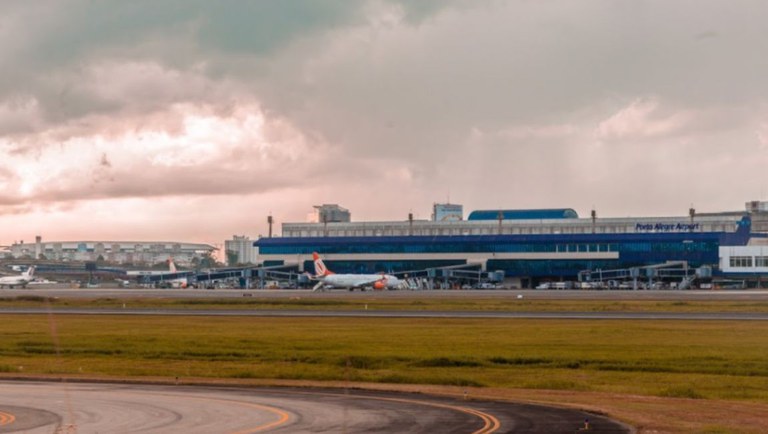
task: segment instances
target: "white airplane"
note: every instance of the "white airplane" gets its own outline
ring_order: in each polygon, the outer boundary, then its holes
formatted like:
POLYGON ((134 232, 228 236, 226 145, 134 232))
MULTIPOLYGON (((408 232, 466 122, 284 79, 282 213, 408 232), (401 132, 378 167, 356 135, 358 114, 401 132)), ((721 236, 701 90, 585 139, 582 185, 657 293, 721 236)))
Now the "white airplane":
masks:
POLYGON ((397 277, 387 274, 336 274, 328 270, 324 263, 317 253, 313 252, 314 265, 315 269, 315 276, 312 276, 313 279, 319 280, 318 284, 313 288, 313 291, 326 287, 347 288, 351 291, 358 287, 363 291, 367 287, 371 287, 378 290, 383 289, 396 289, 400 287, 402 283, 397 277))
MULTIPOLYGON (((129 276, 164 276, 178 273, 178 272, 171 256, 167 261, 169 265, 168 271, 160 270, 132 270, 125 272, 129 276)), ((175 288, 186 288, 188 285, 188 281, 186 277, 179 277, 181 278, 163 279, 163 282, 169 284, 175 288)))
POLYGON ((13 276, 6 276, 0 277, 0 288, 5 286, 12 289, 16 286, 20 286, 24 289, 33 279, 34 272, 36 267, 31 266, 24 272, 19 275, 13 276))

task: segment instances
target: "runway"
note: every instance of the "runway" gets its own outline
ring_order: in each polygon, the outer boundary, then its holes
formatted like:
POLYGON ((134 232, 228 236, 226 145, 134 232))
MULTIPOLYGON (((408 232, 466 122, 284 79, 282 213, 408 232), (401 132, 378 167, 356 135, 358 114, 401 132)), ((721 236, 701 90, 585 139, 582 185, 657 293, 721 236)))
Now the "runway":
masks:
POLYGON ((496 319, 567 319, 590 320, 686 320, 709 321, 768 321, 768 312, 725 312, 707 313, 685 312, 516 312, 462 311, 397 311, 360 309, 356 310, 286 310, 240 309, 236 310, 214 309, 141 309, 125 308, 121 309, 105 308, 0 308, 0 314, 19 315, 42 315, 46 314, 65 315, 116 315, 139 316, 195 316, 218 317, 237 316, 260 317, 297 317, 330 318, 334 317, 359 318, 435 318, 496 319))
POLYGON ((457 310, 451 311, 369 310, 365 301, 373 298, 377 300, 398 299, 422 299, 426 298, 445 299, 476 298, 506 300, 613 300, 624 301, 635 300, 714 301, 755 302, 768 301, 768 291, 760 290, 726 291, 645 291, 547 290, 473 290, 399 291, 356 292, 340 291, 313 292, 304 290, 230 290, 92 288, 86 289, 52 288, 37 288, 33 290, 0 290, 0 297, 32 295, 65 299, 109 299, 120 300, 164 298, 177 299, 221 299, 251 297, 264 299, 345 300, 360 301, 359 308, 315 310, 265 309, 261 308, 245 309, 132 308, 129 301, 126 308, 98 308, 20 307, 0 308, 0 314, 118 315, 205 316, 311 317, 434 318, 475 318, 482 319, 505 318, 536 319, 655 320, 736 320, 763 321, 768 320, 768 312, 643 312, 591 311, 585 312, 563 311, 546 312, 538 311, 477 311, 457 310))
POLYGON ((263 290, 241 289, 218 289, 214 290, 194 289, 95 288, 70 288, 63 284, 51 285, 53 286, 9 289, 0 289, 0 297, 12 297, 29 295, 62 298, 109 298, 120 299, 143 298, 190 298, 195 299, 256 297, 272 299, 299 297, 313 299, 343 298, 356 299, 373 297, 399 299, 430 298, 472 298, 509 299, 521 296, 529 300, 663 300, 688 301, 768 301, 768 290, 636 290, 519 290, 515 289, 479 290, 436 290, 358 291, 334 290, 313 292, 309 290, 263 290))
POLYGON ((534 433, 574 433, 589 419, 591 431, 599 433, 630 433, 626 426, 601 416, 577 410, 552 408, 534 405, 455 399, 415 394, 322 389, 230 388, 120 384, 9 382, 0 382, 0 433, 22 432, 31 434, 54 433, 140 432, 145 433, 224 433, 239 434, 263 432, 286 433, 467 433, 482 434, 519 432, 534 433))

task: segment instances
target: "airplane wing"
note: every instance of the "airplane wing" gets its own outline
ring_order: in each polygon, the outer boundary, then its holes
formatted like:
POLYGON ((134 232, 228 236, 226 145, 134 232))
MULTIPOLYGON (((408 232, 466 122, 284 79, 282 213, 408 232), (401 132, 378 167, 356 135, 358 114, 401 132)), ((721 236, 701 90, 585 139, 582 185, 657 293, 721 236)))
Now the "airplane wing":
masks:
POLYGON ((367 279, 365 280, 359 280, 355 282, 352 286, 352 287, 357 288, 367 286, 369 286, 382 279, 367 279))
POLYGON ((385 286, 387 280, 385 276, 373 276, 373 277, 357 281, 352 287, 354 288, 358 288, 372 286, 377 289, 381 289, 379 285, 385 286))

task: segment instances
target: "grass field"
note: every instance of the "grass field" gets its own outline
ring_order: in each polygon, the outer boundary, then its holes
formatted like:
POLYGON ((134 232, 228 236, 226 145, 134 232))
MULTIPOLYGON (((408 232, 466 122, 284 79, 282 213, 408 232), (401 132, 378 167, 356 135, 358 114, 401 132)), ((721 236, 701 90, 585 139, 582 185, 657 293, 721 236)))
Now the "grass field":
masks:
POLYGON ((730 399, 768 402, 768 324, 755 322, 518 320, 306 318, 176 317, 0 316, 0 372, 145 376, 331 380, 611 392, 676 397, 730 399))

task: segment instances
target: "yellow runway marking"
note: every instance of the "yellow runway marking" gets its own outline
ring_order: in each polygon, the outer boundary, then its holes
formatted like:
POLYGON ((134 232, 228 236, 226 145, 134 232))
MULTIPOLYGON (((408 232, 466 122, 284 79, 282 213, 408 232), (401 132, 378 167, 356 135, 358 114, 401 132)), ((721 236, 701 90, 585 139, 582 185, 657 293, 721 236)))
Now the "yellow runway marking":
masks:
POLYGON ((16 419, 14 415, 9 413, 7 413, 0 411, 0 426, 12 424, 15 420, 16 419))
POLYGON ((478 417, 484 422, 484 427, 470 434, 493 434, 501 428, 501 423, 495 416, 472 408, 419 400, 414 400, 403 398, 391 398, 361 395, 326 393, 304 392, 294 392, 292 393, 311 395, 321 395, 339 397, 339 396, 373 400, 397 402, 442 408, 458 411, 478 417))
POLYGON ((494 416, 476 409, 465 407, 439 403, 424 401, 395 398, 376 397, 358 396, 361 398, 365 398, 386 401, 399 402, 412 404, 423 405, 439 408, 454 410, 479 417, 484 422, 484 426, 480 429, 471 434, 490 434, 496 432, 501 426, 500 421, 494 416))
MULTIPOLYGON (((290 392, 291 394, 317 396, 327 396, 353 398, 404 403, 441 408, 452 410, 475 416, 481 419, 484 424, 482 428, 471 433, 473 434, 493 434, 501 428, 501 423, 495 416, 472 408, 461 406, 440 403, 402 398, 392 398, 360 395, 333 393, 301 392, 290 392)), ((161 395, 220 402, 255 408, 278 416, 277 420, 253 427, 231 433, 229 434, 245 434, 261 432, 274 428, 284 424, 290 420, 290 413, 279 408, 255 403, 234 400, 215 398, 208 398, 203 396, 170 394, 166 393, 156 393, 156 395, 161 395)))
POLYGON ((261 432, 270 429, 275 428, 286 423, 290 418, 290 413, 287 412, 279 408, 255 403, 234 400, 215 398, 210 398, 202 396, 190 395, 182 395, 163 393, 155 393, 155 395, 159 395, 186 398, 190 398, 199 400, 219 402, 230 404, 234 404, 247 407, 255 408, 278 416, 277 420, 253 427, 231 433, 229 434, 245 434, 261 432))
POLYGON ((255 408, 275 414, 278 416, 278 420, 255 427, 240 431, 230 434, 245 434, 259 432, 274 428, 284 424, 290 419, 290 414, 287 412, 278 408, 264 405, 239 401, 234 401, 215 399, 218 401, 234 403, 244 406, 255 408))

